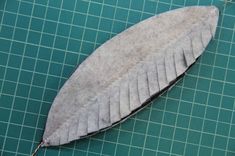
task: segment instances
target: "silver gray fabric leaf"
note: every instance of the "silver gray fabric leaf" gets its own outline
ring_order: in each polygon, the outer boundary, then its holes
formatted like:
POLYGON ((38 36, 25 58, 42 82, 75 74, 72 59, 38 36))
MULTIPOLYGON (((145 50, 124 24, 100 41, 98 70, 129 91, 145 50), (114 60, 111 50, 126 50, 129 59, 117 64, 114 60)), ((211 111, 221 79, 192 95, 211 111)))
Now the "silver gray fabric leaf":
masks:
POLYGON ((61 89, 55 99, 49 112, 45 130, 43 137, 44 146, 52 146, 65 144, 93 133, 110 127, 127 117, 137 109, 142 107, 149 99, 163 90, 187 70, 196 60, 200 56, 211 39, 215 34, 219 13, 217 8, 212 6, 194 6, 174 10, 151 17, 129 28, 111 39, 102 45, 91 54, 77 69, 67 81, 61 89))

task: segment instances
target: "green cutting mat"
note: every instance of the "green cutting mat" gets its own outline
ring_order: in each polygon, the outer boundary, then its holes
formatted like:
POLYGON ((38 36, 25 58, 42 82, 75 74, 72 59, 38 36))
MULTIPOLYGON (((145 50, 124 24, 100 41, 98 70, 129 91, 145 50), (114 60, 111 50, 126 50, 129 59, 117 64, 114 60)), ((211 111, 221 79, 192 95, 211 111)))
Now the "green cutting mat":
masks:
POLYGON ((60 88, 79 64, 99 46, 112 37, 134 24, 156 14, 180 7, 192 5, 215 5, 220 6, 221 14, 216 36, 209 45, 204 53, 197 62, 180 82, 168 92, 151 102, 149 106, 123 123, 107 131, 91 137, 62 146, 51 148, 44 148, 39 150, 38 155, 42 156, 61 156, 76 155, 80 156, 111 155, 123 156, 127 155, 136 156, 142 155, 149 156, 157 155, 162 156, 184 156, 230 156, 235 155, 235 27, 235 2, 228 2, 223 10, 224 1, 214 0, 123 0, 20 0, 0 0, 0 156, 27 155, 31 153, 41 140, 48 112, 54 98, 60 88))

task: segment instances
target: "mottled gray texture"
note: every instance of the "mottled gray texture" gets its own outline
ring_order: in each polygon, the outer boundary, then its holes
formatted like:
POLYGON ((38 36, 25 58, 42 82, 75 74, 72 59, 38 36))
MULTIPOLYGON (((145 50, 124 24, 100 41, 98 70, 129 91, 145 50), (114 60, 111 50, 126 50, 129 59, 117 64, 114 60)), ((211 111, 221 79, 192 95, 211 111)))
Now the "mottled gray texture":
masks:
POLYGON ((166 87, 186 70, 201 54, 215 32, 218 19, 218 9, 214 7, 196 7, 187 7, 171 11, 152 17, 133 26, 111 39, 101 46, 81 64, 61 89, 55 99, 49 113, 43 138, 44 142, 44 146, 52 146, 64 144, 105 128, 110 127, 116 122, 129 115, 133 111, 138 108, 151 97, 166 87))

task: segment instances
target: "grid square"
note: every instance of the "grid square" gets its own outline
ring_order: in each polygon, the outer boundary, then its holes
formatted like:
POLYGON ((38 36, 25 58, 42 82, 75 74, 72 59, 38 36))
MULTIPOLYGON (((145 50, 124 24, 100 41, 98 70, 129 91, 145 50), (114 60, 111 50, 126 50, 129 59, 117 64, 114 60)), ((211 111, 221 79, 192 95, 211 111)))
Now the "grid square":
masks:
POLYGON ((27 42, 33 44, 39 44, 41 36, 41 33, 30 31, 28 37, 27 42))
POLYGON ((41 45, 49 47, 53 47, 55 36, 54 35, 46 34, 42 34, 41 39, 41 45))
POLYGON ((175 128, 174 140, 176 140, 180 141, 185 142, 187 137, 187 131, 181 128, 175 128))
POLYGON ((197 89, 204 91, 208 91, 209 90, 210 80, 202 78, 199 78, 198 81, 197 89))
POLYGON ((16 14, 15 13, 5 12, 4 13, 4 18, 2 19, 2 23, 6 25, 13 26, 15 24, 16 20, 16 14))
POLYGON ((16 12, 17 11, 19 6, 19 2, 17 1, 6 1, 6 6, 5 10, 13 12, 16 12))
POLYGON ((217 120, 218 114, 218 112, 219 114, 218 109, 211 107, 207 107, 206 114, 206 118, 209 119, 213 120, 217 120))
POLYGON ((40 18, 44 18, 46 10, 47 9, 43 6, 39 5, 34 5, 33 16, 36 17, 40 18))
POLYGON ((173 128, 169 126, 162 125, 161 132, 161 137, 169 139, 172 139, 174 131, 174 128, 173 128))
POLYGON ((115 8, 111 6, 104 5, 103 7, 102 14, 101 12, 102 17, 110 18, 111 20, 114 16, 115 8))
POLYGON ((194 93, 195 91, 190 89, 184 88, 184 90, 182 90, 182 100, 190 102, 191 101, 193 101, 194 93))
POLYGON ((158 150, 161 151, 167 152, 170 151, 171 145, 171 141, 164 139, 160 139, 159 141, 158 150))
POLYGON ((185 155, 196 156, 198 152, 198 146, 190 144, 187 144, 186 146, 185 155))
POLYGON ((235 71, 231 70, 227 70, 226 81, 229 82, 235 83, 235 71))
POLYGON ((177 112, 179 105, 180 105, 178 100, 171 99, 167 99, 166 110, 167 111, 172 112, 174 112, 172 113, 177 112))
POLYGON ((211 155, 212 149, 211 149, 207 147, 200 147, 199 154, 199 156, 210 155, 211 155))
MULTIPOLYGON (((10 110, 6 109, 0 108, 0 112, 2 117, 1 116, 0 121, 8 122, 10 114, 10 110)), ((4 131, 4 126, 2 130, 2 132, 0 129, 1 133, 4 133, 5 130, 4 131)), ((2 122, 0 122, 1 126, 2 124, 2 122)), ((4 134, 4 135, 5 135, 6 134, 4 134)))
POLYGON ((40 86, 43 87, 45 84, 46 79, 46 75, 37 73, 35 73, 33 79, 33 83, 32 84, 36 86, 40 86))
POLYGON ((171 113, 165 112, 164 115, 163 123, 167 124, 168 125, 175 125, 176 119, 176 114, 175 113, 171 113))
POLYGON ((235 70, 235 57, 231 57, 229 58, 228 67, 230 69, 235 70))
MULTIPOLYGON (((72 0, 68 2, 68 1, 62 1, 63 2, 63 5, 62 6, 63 9, 67 9, 67 10, 73 10, 75 2, 76 3, 76 0, 72 0)), ((61 1, 61 0, 60 0, 61 1)), ((61 2, 60 2, 61 3, 61 2)))
POLYGON ((228 59, 228 57, 223 55, 217 54, 216 60, 215 63, 216 66, 226 68, 228 59))
POLYGON ((103 44, 105 42, 110 39, 110 33, 102 32, 98 32, 97 37, 97 38, 96 42, 99 43, 103 44))
POLYGON ((22 55, 24 51, 25 44, 18 42, 13 42, 11 48, 11 53, 19 55, 22 55))
POLYGON ((147 148, 153 150, 155 150, 157 148, 158 144, 158 138, 150 136, 148 136, 146 137, 145 148, 147 148))
POLYGON ((181 96, 181 92, 182 88, 180 87, 178 87, 179 84, 181 84, 179 83, 183 81, 179 81, 179 82, 178 81, 176 85, 178 85, 176 86, 169 91, 168 93, 168 97, 174 98, 175 99, 179 99, 181 96))
POLYGON ((150 123, 149 122, 147 134, 153 136, 159 136, 160 134, 160 128, 161 128, 160 124, 150 123))
POLYGON ((2 94, 3 93, 11 95, 14 95, 14 93, 16 89, 16 83, 11 82, 7 81, 6 80, 3 84, 2 94))
POLYGON ((207 100, 208 94, 207 92, 197 91, 196 90, 195 101, 196 102, 202 104, 206 104, 207 100))
POLYGON ((211 134, 215 133, 216 128, 216 124, 218 124, 214 121, 206 120, 204 120, 204 124, 203 131, 209 133, 213 133, 211 134))
POLYGON ((52 53, 52 57, 51 60, 55 62, 62 63, 64 60, 65 54, 66 53, 62 50, 53 49, 52 53))
POLYGON ((24 125, 28 126, 35 127, 37 122, 37 115, 26 113, 25 116, 24 121, 24 125))
POLYGON ((79 27, 73 26, 72 25, 71 32, 71 37, 77 39, 82 39, 82 37, 84 29, 79 27))
POLYGON ((43 100, 48 102, 51 103, 52 103, 57 93, 56 91, 49 89, 45 89, 44 96, 43 95, 43 100))
POLYGON ((2 24, 1 29, 0 37, 6 38, 10 38, 8 39, 12 38, 13 32, 13 28, 8 26, 3 25, 2 24))
POLYGON ((64 67, 62 72, 62 76, 68 78, 72 73, 75 69, 73 69, 75 68, 67 65, 62 66, 64 67))
POLYGON ((114 143, 104 142, 103 150, 102 153, 106 155, 114 155, 115 149, 116 147, 114 143))
POLYGON ((192 130, 188 131, 188 139, 187 140, 189 143, 198 144, 200 140, 200 135, 202 134, 196 131, 190 131, 192 130))
POLYGON ((22 28, 28 29, 29 25, 30 18, 26 16, 18 16, 17 22, 16 26, 22 28))
MULTIPOLYGON (((0 122, 0 127, 2 128, 0 129, 0 134, 1 136, 5 136, 6 135, 7 123, 0 122)), ((0 109, 0 112, 2 112, 2 109, 0 109)), ((0 121, 3 121, 2 119, 0 121)), ((4 115, 6 115, 5 113, 4 115)), ((0 142, 1 142, 1 141, 0 142)), ((2 142, 3 143, 3 142, 2 142)), ((1 144, 0 145, 1 145, 1 144)), ((2 146, 1 147, 2 147, 2 146)))
POLYGON ((31 89, 30 94, 30 98, 40 100, 42 99, 43 89, 35 86, 36 87, 32 86, 31 89))
MULTIPOLYGON (((48 5, 50 6, 59 8, 61 5, 61 0, 50 0, 48 5)), ((63 5, 65 5, 66 1, 65 0, 63 5)))
POLYGON ((16 94, 18 96, 27 98, 29 94, 30 86, 28 85, 22 84, 18 84, 16 94))
POLYGON ((8 151, 15 151, 16 148, 17 150, 17 145, 19 140, 14 138, 15 139, 11 138, 6 138, 5 147, 4 149, 8 151))
POLYGON ((181 101, 179 105, 179 113, 182 114, 189 115, 191 112, 192 107, 192 103, 187 102, 183 101, 181 101))
POLYGON ((8 54, 5 53, 1 53, 0 51, 0 65, 6 65, 7 63, 8 54))
POLYGON ((172 152, 175 154, 183 155, 184 150, 185 146, 185 144, 181 142, 174 141, 173 144, 172 148, 172 152))
POLYGON ((59 17, 60 10, 56 8, 50 8, 47 10, 46 19, 49 20, 58 21, 59 17))
POLYGON ((130 153, 129 151, 130 154, 128 155, 133 156, 141 156, 142 150, 142 149, 134 147, 130 147, 130 153))
POLYGON ((144 8, 144 12, 146 12, 154 14, 156 11, 157 3, 153 1, 146 1, 145 4, 144 8))
POLYGON ((232 115, 232 111, 221 109, 220 108, 219 119, 218 120, 222 122, 230 123, 230 122, 232 115))
POLYGON ((222 98, 221 107, 227 109, 231 109, 232 110, 234 106, 234 98, 230 97, 223 96, 222 98))
POLYGON ((203 121, 201 118, 193 117, 191 117, 190 128, 190 129, 195 130, 201 131, 202 127, 203 121))
POLYGON ((36 60, 32 58, 30 58, 24 57, 23 60, 22 65, 22 69, 29 70, 30 71, 34 70, 35 62, 36 60))
POLYGON ((49 72, 52 76, 53 75, 59 76, 61 73, 62 69, 62 65, 57 63, 51 63, 50 65, 49 72))
POLYGON ((168 4, 159 2, 158 5, 157 13, 160 14, 160 13, 168 11, 170 9, 170 5, 168 4))
POLYGON ((39 48, 38 57, 39 59, 48 60, 50 60, 51 55, 52 51, 50 48, 41 47, 39 48))
POLYGON ((115 19, 120 20, 125 22, 127 19, 128 14, 128 10, 127 9, 117 8, 116 10, 115 19))
POLYGON ((112 142, 116 142, 118 138, 118 135, 119 131, 115 129, 110 129, 112 130, 108 130, 105 134, 105 140, 112 142))
POLYGON ((14 138, 17 138, 20 134, 21 128, 22 127, 14 124, 9 124, 8 131, 7 132, 7 136, 14 138))
POLYGON ((99 22, 99 18, 94 16, 89 16, 88 14, 87 18, 86 27, 89 28, 98 29, 99 22))
POLYGON ((226 41, 230 42, 232 39, 232 34, 233 34, 232 30, 224 28, 221 28, 220 39, 226 41))
POLYGON ((202 137, 201 144, 205 146, 210 147, 213 145, 214 137, 214 135, 202 133, 202 137))
POLYGON ((84 40, 92 42, 95 42, 97 31, 96 31, 89 29, 85 29, 84 34, 84 40))
POLYGON ((151 112, 150 121, 155 122, 161 123, 162 121, 163 116, 163 112, 158 110, 151 110, 151 112))
POLYGON ((217 50, 219 54, 227 54, 228 55, 230 51, 231 45, 231 43, 225 42, 223 41, 219 41, 218 48, 217 50))
POLYGON ((22 58, 21 56, 15 55, 10 55, 9 59, 8 66, 16 68, 19 68, 21 64, 22 58))
POLYGON ((82 47, 81 50, 83 54, 89 55, 93 52, 94 48, 94 43, 90 43, 90 42, 83 41, 82 43, 82 47))
POLYGON ((155 156, 156 154, 156 152, 154 151, 147 150, 145 149, 143 153, 143 155, 151 156, 155 156))
POLYGON ((53 34, 55 34, 56 29, 55 29, 57 25, 55 22, 49 21, 45 21, 44 25, 44 29, 43 32, 53 34))
POLYGON ((36 69, 34 70, 40 73, 47 73, 49 64, 47 61, 39 60, 37 60, 36 65, 36 69))
POLYGON ((101 7, 102 5, 95 3, 90 3, 89 11, 88 14, 98 16, 101 14, 101 7))
POLYGON ((25 56, 32 57, 36 57, 36 56, 38 52, 38 46, 33 45, 29 44, 26 44, 25 51, 25 56))
POLYGON ((35 138, 33 138, 35 130, 32 128, 27 127, 23 127, 21 137, 23 139, 29 140, 33 140, 35 138))
POLYGON ((112 32, 115 33, 119 33, 123 31, 126 27, 126 23, 117 21, 115 20, 113 25, 112 32))
POLYGON ((24 111, 26 107, 27 101, 28 100, 22 97, 16 97, 14 102, 13 109, 15 110, 24 111))
POLYGON ((131 9, 132 9, 136 10, 141 11, 143 7, 143 2, 144 4, 143 0, 136 0, 135 2, 134 0, 134 4, 132 1, 131 5, 131 9))
POLYGON ((72 20, 72 14, 74 13, 64 10, 60 10, 60 17, 59 21, 61 22, 70 24, 72 20))
POLYGON ((129 132, 124 131, 120 130, 119 136, 118 139, 118 143, 129 145, 131 141, 131 133, 129 132))
POLYGON ((28 152, 32 149, 31 148, 32 143, 29 141, 23 140, 18 141, 21 142, 19 144, 19 148, 17 152, 23 153, 26 154, 30 154, 30 152, 28 152))
POLYGON ((146 132, 147 128, 147 123, 144 121, 136 120, 136 122, 134 128, 134 132, 136 132, 144 134, 146 132))
POLYGON ((225 78, 225 70, 221 68, 214 67, 213 78, 217 80, 224 80, 225 78))
POLYGON ((5 77, 5 80, 13 81, 17 81, 19 73, 19 71, 18 70, 9 68, 10 69, 7 69, 5 77))
POLYGON ((79 52, 81 47, 81 42, 75 39, 69 39, 68 43, 69 41, 68 46, 68 51, 77 52, 79 52))
POLYGON ((231 84, 225 83, 224 90, 224 95, 235 96, 235 91, 234 93, 235 85, 233 84, 231 84))
POLYGON ((78 13, 74 13, 73 23, 74 25, 83 26, 85 25, 86 17, 84 14, 78 13))
MULTIPOLYGON (((200 75, 201 77, 205 77, 210 78, 212 74, 212 66, 202 65, 200 67, 200 75)), ((220 59, 217 59, 218 57, 215 59, 218 60, 220 59)))
POLYGON ((228 139, 224 137, 219 136, 215 136, 215 140, 214 147, 221 149, 226 149, 226 144, 228 141, 228 139))
POLYGON ((230 127, 230 125, 226 123, 224 123, 218 122, 217 127, 216 135, 217 134, 224 136, 228 136, 229 131, 230 127))
POLYGON ((31 18, 31 22, 30 29, 36 31, 41 31, 43 27, 43 21, 41 19, 35 18, 31 18))
POLYGON ((135 23, 139 22, 141 17, 141 13, 136 11, 129 11, 128 22, 135 23))
POLYGON ((77 3, 76 7, 76 11, 83 13, 87 13, 88 7, 88 3, 86 1, 82 1, 78 3, 77 3))
POLYGON ((190 119, 188 116, 182 115, 178 115, 177 121, 177 125, 176 123, 177 127, 188 128, 190 119))
POLYGON ((24 114, 23 112, 15 111, 13 109, 12 114, 10 120, 10 122, 16 124, 21 124, 19 125, 23 124, 24 114))
POLYGON ((100 153, 101 151, 102 145, 102 141, 98 141, 98 140, 91 139, 90 142, 89 146, 90 150, 91 151, 96 153, 100 153))

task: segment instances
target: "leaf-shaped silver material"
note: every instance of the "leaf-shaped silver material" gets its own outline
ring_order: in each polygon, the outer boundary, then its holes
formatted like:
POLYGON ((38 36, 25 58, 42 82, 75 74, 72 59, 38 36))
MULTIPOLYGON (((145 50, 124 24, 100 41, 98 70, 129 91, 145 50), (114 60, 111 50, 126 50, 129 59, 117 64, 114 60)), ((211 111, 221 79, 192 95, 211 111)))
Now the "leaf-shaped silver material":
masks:
POLYGON ((49 113, 43 138, 44 146, 53 146, 67 143, 103 129, 110 127, 128 116, 135 110, 140 108, 153 96, 157 94, 174 82, 178 76, 182 75, 189 67, 202 53, 212 37, 215 33, 218 19, 218 8, 211 6, 207 7, 203 6, 195 6, 178 9, 154 16, 139 23, 129 28, 108 41, 93 52, 77 69, 60 90, 54 101, 49 113))

